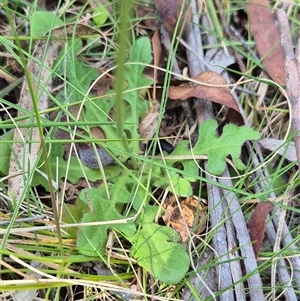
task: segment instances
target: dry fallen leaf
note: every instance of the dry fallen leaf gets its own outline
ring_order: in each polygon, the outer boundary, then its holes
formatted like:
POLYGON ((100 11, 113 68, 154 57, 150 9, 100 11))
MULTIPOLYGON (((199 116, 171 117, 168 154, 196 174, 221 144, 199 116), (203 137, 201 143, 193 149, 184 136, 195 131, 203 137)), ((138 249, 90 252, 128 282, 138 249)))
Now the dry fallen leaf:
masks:
POLYGON ((283 140, 272 138, 263 138, 258 141, 258 142, 263 148, 267 149, 272 152, 277 151, 280 155, 285 157, 285 158, 291 162, 293 162, 297 161, 297 158, 295 146, 294 142, 287 142, 286 144, 284 140, 283 140))
POLYGON ((143 143, 147 143, 149 139, 153 138, 155 131, 156 133, 158 119, 159 113, 159 105, 158 103, 152 108, 153 110, 153 112, 149 112, 141 122, 139 126, 138 131, 141 137, 141 139, 144 139, 143 143))
POLYGON ((204 207, 201 202, 199 202, 198 198, 192 196, 185 199, 180 202, 181 212, 173 195, 168 200, 164 205, 165 213, 162 217, 166 225, 170 226, 179 233, 181 237, 183 242, 188 240, 190 231, 196 234, 200 233, 204 230, 206 222, 206 215, 203 209, 204 207), (186 224, 189 228, 187 230, 186 224), (196 226, 196 229, 193 228, 196 226))
POLYGON ((180 20, 179 23, 177 34, 178 35, 181 31, 184 32, 187 26, 191 21, 191 13, 188 5, 185 3, 183 8, 182 9, 183 1, 184 0, 154 0, 155 5, 157 9, 160 13, 161 15, 161 19, 165 27, 168 31, 171 36, 173 35, 178 20, 180 20), (180 14, 182 11, 182 15, 180 14))
POLYGON ((248 224, 248 229, 251 241, 253 242, 253 246, 255 257, 257 258, 262 242, 264 236, 265 228, 265 222, 269 213, 273 208, 274 205, 270 202, 269 201, 265 202, 259 203, 253 211, 252 215, 248 224))
POLYGON ((258 53, 266 70, 272 79, 277 83, 281 85, 285 84, 284 64, 283 61, 282 52, 280 44, 280 37, 274 21, 274 18, 268 0, 248 0, 248 16, 249 14, 252 29, 252 33, 256 44, 258 53))
POLYGON ((186 100, 191 97, 197 97, 218 103, 226 106, 240 112, 234 98, 231 93, 229 87, 219 87, 219 85, 226 85, 226 80, 219 74, 215 72, 209 71, 205 71, 197 76, 195 79, 200 82, 217 86, 209 86, 202 84, 197 84, 185 83, 179 86, 171 86, 169 90, 169 99, 177 99, 186 100))

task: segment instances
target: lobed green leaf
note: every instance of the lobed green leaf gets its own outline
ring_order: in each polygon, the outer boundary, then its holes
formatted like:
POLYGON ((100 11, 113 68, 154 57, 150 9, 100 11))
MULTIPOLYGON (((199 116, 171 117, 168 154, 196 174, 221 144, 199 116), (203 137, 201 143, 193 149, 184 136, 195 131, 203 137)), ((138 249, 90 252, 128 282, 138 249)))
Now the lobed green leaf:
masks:
POLYGON ((217 120, 208 120, 202 124, 199 130, 199 138, 193 150, 194 154, 201 155, 208 155, 208 163, 207 168, 209 172, 215 175, 220 175, 224 171, 227 157, 230 155, 234 165, 238 170, 244 170, 246 167, 240 159, 242 145, 248 140, 257 140, 260 138, 260 134, 249 127, 245 126, 239 126, 232 124, 225 125, 222 135, 218 138, 217 131, 217 120))

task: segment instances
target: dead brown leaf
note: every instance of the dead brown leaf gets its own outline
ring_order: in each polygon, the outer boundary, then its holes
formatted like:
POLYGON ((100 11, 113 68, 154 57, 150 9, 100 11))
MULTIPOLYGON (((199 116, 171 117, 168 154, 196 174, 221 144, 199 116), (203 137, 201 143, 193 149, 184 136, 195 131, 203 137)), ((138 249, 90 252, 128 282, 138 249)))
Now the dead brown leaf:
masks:
POLYGON ((274 18, 268 0, 248 0, 248 16, 249 14, 252 30, 252 32, 257 48, 258 53, 261 59, 262 57, 262 62, 271 78, 277 83, 281 85, 285 84, 284 64, 283 62, 282 51, 280 45, 280 37, 274 21, 274 18))
POLYGON ((164 205, 165 213, 162 217, 166 225, 170 225, 173 229, 177 231, 181 237, 183 242, 187 241, 189 237, 189 232, 191 231, 196 234, 200 233, 204 230, 206 222, 206 215, 204 211, 204 207, 202 203, 197 198, 192 196, 185 199, 180 202, 181 212, 174 197, 172 195, 164 205))
POLYGON ((179 22, 178 33, 183 32, 185 31, 187 26, 191 21, 191 13, 188 5, 185 3, 183 8, 182 10, 183 0, 154 0, 155 5, 158 11, 160 12, 161 16, 161 20, 171 36, 173 35, 178 20, 180 20, 179 22))
POLYGON ((248 229, 251 240, 253 244, 254 253, 256 257, 257 258, 262 242, 264 236, 265 228, 265 222, 269 213, 272 209, 274 205, 271 202, 267 201, 268 202, 263 202, 258 204, 254 210, 248 224, 248 229))
POLYGON ((158 103, 152 108, 153 110, 153 112, 149 112, 141 122, 139 126, 138 131, 142 139, 146 139, 142 142, 144 143, 148 143, 146 142, 153 137, 155 132, 156 132, 158 119, 159 113, 159 105, 158 103))
POLYGON ((219 74, 215 72, 209 71, 205 71, 196 77, 195 80, 208 84, 215 85, 217 86, 207 86, 203 84, 196 84, 186 83, 176 87, 172 85, 169 90, 169 99, 175 99, 186 100, 191 97, 197 97, 218 103, 226 106, 240 112, 234 98, 231 93, 229 87, 218 87, 217 85, 226 85, 226 80, 219 74))

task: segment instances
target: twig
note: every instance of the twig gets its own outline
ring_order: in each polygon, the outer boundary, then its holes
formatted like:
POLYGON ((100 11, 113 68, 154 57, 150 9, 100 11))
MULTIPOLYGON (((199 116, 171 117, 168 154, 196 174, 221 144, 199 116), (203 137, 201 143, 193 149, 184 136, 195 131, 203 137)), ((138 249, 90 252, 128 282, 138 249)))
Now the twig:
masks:
POLYGON ((280 37, 283 56, 284 62, 284 66, 286 78, 286 90, 290 100, 291 108, 292 132, 293 130, 297 158, 299 169, 300 167, 300 76, 298 72, 297 60, 296 60, 291 39, 289 26, 288 21, 286 14, 282 9, 278 9, 276 13, 277 21, 277 26, 280 33, 280 37))

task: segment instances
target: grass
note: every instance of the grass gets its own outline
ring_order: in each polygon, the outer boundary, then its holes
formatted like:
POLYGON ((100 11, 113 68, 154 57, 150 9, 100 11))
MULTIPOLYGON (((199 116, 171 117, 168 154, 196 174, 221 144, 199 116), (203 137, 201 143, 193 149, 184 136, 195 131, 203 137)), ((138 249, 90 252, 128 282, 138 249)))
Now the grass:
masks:
MULTIPOLYGON (((12 175, 4 172, 4 162, 8 166, 9 155, 2 160, 0 188, 1 222, 10 221, 1 225, 1 297, 5 300, 27 293, 37 294, 41 300, 126 300, 133 299, 154 300, 217 300, 241 290, 249 300, 249 292, 242 286, 255 274, 261 275, 264 297, 268 300, 285 300, 284 291, 290 289, 298 295, 299 287, 294 281, 289 285, 282 283, 276 274, 282 257, 288 262, 299 255, 299 201, 298 196, 299 174, 296 162, 290 162, 283 156, 279 156, 276 149, 263 151, 257 162, 248 153, 251 149, 243 149, 242 157, 248 166, 243 172, 230 167, 228 175, 213 178, 206 172, 205 159, 198 162, 200 170, 197 176, 185 168, 183 156, 178 165, 167 165, 167 155, 159 150, 164 159, 158 159, 152 148, 145 156, 138 149, 141 141, 133 124, 151 109, 151 93, 147 88, 153 84, 150 80, 137 87, 122 84, 128 81, 128 70, 147 73, 142 64, 152 68, 150 63, 129 61, 129 52, 123 51, 133 46, 141 35, 150 36, 153 32, 143 23, 144 17, 135 17, 129 7, 135 3, 109 0, 107 8, 109 13, 107 21, 101 28, 101 41, 92 35, 79 47, 74 35, 55 64, 63 63, 49 72, 54 79, 56 91, 46 92, 51 101, 50 108, 40 111, 37 103, 45 84, 37 93, 29 69, 25 80, 32 82, 31 95, 35 110, 27 110, 1 95, 1 130, 37 128, 46 141, 39 155, 45 159, 35 161, 35 168, 23 176, 25 188, 19 196, 20 202, 8 194, 8 181, 12 175), (183 278, 176 285, 161 281, 157 274, 149 273, 148 261, 135 257, 132 246, 139 246, 138 253, 144 244, 122 231, 132 222, 141 234, 146 224, 154 221, 162 227, 161 208, 175 189, 173 179, 175 173, 183 179, 197 178, 191 186, 201 204, 207 225, 201 234, 189 229, 190 240, 179 244, 189 256, 191 263, 183 278), (227 285, 221 282, 218 288, 208 281, 211 272, 239 268, 241 258, 245 259, 244 246, 241 242, 236 222, 239 217, 248 222, 257 203, 272 200, 276 209, 270 214, 273 218, 278 211, 279 223, 275 225, 275 242, 271 240, 268 230, 257 260, 257 267, 249 274, 233 274, 234 280, 227 285), (75 143, 101 144, 114 158, 117 164, 93 170, 85 166, 77 156, 75 143), (78 232, 110 225, 113 219, 115 228, 109 228, 105 241, 106 255, 97 249, 92 257, 85 254, 83 246, 78 247, 78 232), (116 204, 114 218, 82 220, 84 214, 97 212, 89 196, 78 196, 81 190, 100 186, 99 200, 105 198, 116 204), (284 220, 287 224, 295 250, 279 244, 286 236, 284 220), (59 127, 71 135, 59 139, 51 134, 59 127), (81 78, 78 82, 70 80, 73 71, 81 78), (99 75, 93 75, 87 65, 98 69, 99 75), (63 114, 70 118, 67 125, 60 119, 63 114), (102 132, 95 132, 90 129, 101 124, 102 132), (61 160, 64 151, 67 155, 66 161, 61 160), (79 64, 77 53, 85 63, 79 64), (56 117, 47 119, 54 112, 58 113, 56 117), (18 111, 23 112, 23 116, 17 116, 18 111), (224 228, 226 242, 222 239, 224 228), (236 207, 235 199, 242 209, 236 207), (102 98, 108 105, 100 103, 102 98), (143 107, 137 108, 141 100, 143 107), (21 220, 29 216, 32 220, 21 220), (132 112, 136 112, 132 121, 132 112), (118 188, 111 190, 118 183, 118 188), (139 102, 131 100, 136 97, 139 102)), ((211 1, 206 1, 209 17, 216 30, 202 30, 214 35, 215 41, 202 47, 206 50, 225 47, 236 50, 242 57, 247 73, 240 72, 236 64, 227 68, 235 88, 249 125, 263 136, 291 141, 290 128, 289 103, 282 90, 262 73, 262 62, 251 56, 240 41, 227 39, 224 26, 219 26, 219 10, 225 12, 226 23, 232 22, 232 17, 245 7, 244 1, 232 2, 219 8, 211 1)), ((34 57, 35 45, 42 37, 28 35, 28 22, 39 8, 35 0, 25 11, 23 1, 13 1, 1 5, 6 15, 3 22, 4 32, 1 37, 2 51, 10 60, 2 59, 0 67, 4 78, 13 79, 7 89, 17 99, 20 92, 12 82, 23 75, 28 59, 34 57)), ((188 63, 180 39, 172 38, 170 51, 164 53, 165 71, 160 109, 152 141, 155 148, 161 136, 174 145, 190 138, 191 134, 187 119, 181 107, 167 111, 175 115, 173 123, 163 118, 167 105, 167 89, 174 77, 174 55, 180 62, 179 72, 188 63)), ((65 22, 87 23, 94 28, 92 16, 95 7, 90 0, 83 5, 68 1, 58 6, 53 15, 65 22)), ((214 118, 220 123, 227 112, 219 105, 214 105, 214 118)), ((294 35, 300 24, 296 19, 297 4, 289 15, 294 35)), ((244 27, 247 45, 256 51, 249 25, 244 27)), ((11 137, 1 141, 1 151, 17 142, 11 137)), ((36 138, 26 137, 26 144, 36 145, 36 138)), ((183 201, 185 197, 175 196, 175 205, 183 201)), ((45 51, 53 44, 48 36, 45 51)), ((291 262, 288 273, 295 273, 291 262)), ((265 223, 273 223, 269 217, 265 223)), ((54 26, 54 18, 49 28, 54 26)), ((92 237, 86 234, 87 241, 92 237)))

